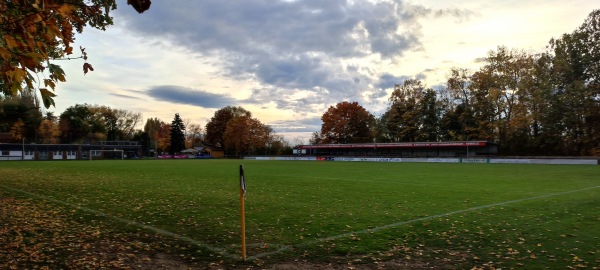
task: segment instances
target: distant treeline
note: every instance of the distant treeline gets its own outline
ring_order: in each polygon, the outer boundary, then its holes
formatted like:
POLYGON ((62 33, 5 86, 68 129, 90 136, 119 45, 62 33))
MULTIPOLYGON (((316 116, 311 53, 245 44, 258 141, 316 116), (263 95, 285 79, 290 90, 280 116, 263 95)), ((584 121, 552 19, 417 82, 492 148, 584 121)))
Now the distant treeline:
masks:
POLYGON ((363 142, 398 142, 476 140, 484 140, 499 143, 500 153, 506 155, 600 155, 600 10, 594 10, 581 26, 571 33, 549 41, 546 51, 533 53, 501 46, 490 52, 483 60, 483 65, 479 70, 473 71, 459 67, 451 69, 446 85, 440 89, 427 88, 418 80, 407 80, 395 86, 391 96, 388 110, 378 118, 362 114, 356 115, 362 108, 356 108, 357 104, 342 102, 324 114, 322 130, 313 134, 312 142, 340 143, 363 142), (343 122, 339 118, 345 117, 343 112, 353 112, 344 128, 337 127, 333 124, 343 122), (343 107, 355 107, 350 110, 343 107))

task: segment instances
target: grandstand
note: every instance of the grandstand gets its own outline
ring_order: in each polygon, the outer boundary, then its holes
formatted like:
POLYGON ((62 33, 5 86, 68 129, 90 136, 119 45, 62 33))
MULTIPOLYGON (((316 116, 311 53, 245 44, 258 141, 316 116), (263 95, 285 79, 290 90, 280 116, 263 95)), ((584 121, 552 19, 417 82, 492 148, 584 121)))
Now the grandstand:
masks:
POLYGON ((410 142, 388 143, 367 143, 345 144, 325 144, 303 145, 297 146, 294 150, 295 155, 326 156, 366 156, 389 157, 486 157, 498 155, 498 145, 487 141, 452 141, 450 142, 410 142))

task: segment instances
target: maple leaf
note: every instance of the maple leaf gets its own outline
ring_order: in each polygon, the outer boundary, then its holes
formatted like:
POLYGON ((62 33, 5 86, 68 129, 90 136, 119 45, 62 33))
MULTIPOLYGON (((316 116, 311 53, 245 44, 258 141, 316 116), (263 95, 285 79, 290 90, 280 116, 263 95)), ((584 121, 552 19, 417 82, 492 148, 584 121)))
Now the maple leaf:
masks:
POLYGON ((94 70, 91 64, 87 63, 84 63, 83 66, 84 75, 88 73, 88 71, 94 71, 94 70))
POLYGON ((55 106, 55 103, 53 97, 55 97, 57 95, 45 88, 41 88, 39 89, 42 97, 42 101, 43 101, 45 107, 49 109, 50 105, 55 106))

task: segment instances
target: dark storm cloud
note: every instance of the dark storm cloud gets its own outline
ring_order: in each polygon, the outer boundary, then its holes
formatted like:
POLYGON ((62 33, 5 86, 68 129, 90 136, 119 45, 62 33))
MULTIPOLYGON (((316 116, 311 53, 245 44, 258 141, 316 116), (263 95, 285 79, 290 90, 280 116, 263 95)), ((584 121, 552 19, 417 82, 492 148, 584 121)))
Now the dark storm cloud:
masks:
POLYGON ((194 89, 177 86, 167 85, 161 86, 153 86, 145 92, 150 96, 158 100, 182 104, 197 106, 205 108, 219 108, 238 103, 238 101, 226 95, 216 94, 194 89))

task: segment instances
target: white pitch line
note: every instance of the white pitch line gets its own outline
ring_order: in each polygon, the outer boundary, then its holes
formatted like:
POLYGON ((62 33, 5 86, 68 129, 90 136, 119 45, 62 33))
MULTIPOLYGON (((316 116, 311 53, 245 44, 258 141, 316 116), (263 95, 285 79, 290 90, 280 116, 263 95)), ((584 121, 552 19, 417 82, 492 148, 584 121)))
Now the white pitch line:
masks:
POLYGON ((30 192, 23 190, 10 187, 0 184, 2 188, 27 195, 67 206, 86 212, 92 213, 98 216, 104 217, 133 226, 142 228, 165 236, 169 236, 179 240, 184 241, 208 250, 214 253, 219 254, 231 259, 239 259, 239 256, 235 256, 228 253, 223 249, 211 246, 186 236, 181 235, 155 227, 130 220, 114 216, 89 208, 60 200, 43 195, 30 192))
MULTIPOLYGON (((552 197, 599 188, 600 186, 595 186, 581 189, 526 198, 508 201, 458 210, 440 214, 428 216, 411 220, 398 222, 368 229, 360 230, 337 235, 318 239, 301 243, 296 245, 287 245, 273 251, 258 254, 254 256, 247 257, 248 260, 253 260, 272 255, 278 254, 296 247, 311 245, 321 242, 334 240, 359 234, 369 233, 413 223, 451 215, 479 210, 499 206, 526 201, 552 197)), ((188 237, 184 236, 148 225, 110 215, 93 209, 70 203, 43 195, 37 194, 3 185, 0 184, 0 187, 17 192, 72 207, 84 211, 96 214, 96 215, 106 217, 126 224, 143 228, 164 235, 196 245, 216 253, 232 259, 239 259, 239 257, 229 254, 223 249, 214 247, 188 237)))
POLYGON ((590 187, 581 189, 532 197, 508 201, 475 207, 443 213, 405 221, 403 221, 367 229, 355 231, 333 236, 327 237, 305 242, 295 245, 288 245, 274 251, 263 253, 248 257, 249 260, 252 260, 280 253, 291 249, 297 247, 316 244, 320 242, 336 240, 342 238, 360 234, 370 233, 382 230, 418 222, 452 215, 462 213, 474 211, 493 207, 500 206, 527 201, 551 197, 580 192, 593 189, 600 188, 600 186, 590 187))

